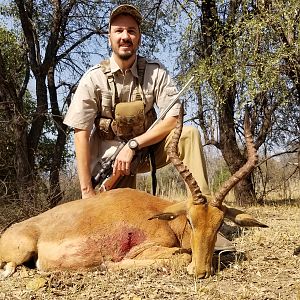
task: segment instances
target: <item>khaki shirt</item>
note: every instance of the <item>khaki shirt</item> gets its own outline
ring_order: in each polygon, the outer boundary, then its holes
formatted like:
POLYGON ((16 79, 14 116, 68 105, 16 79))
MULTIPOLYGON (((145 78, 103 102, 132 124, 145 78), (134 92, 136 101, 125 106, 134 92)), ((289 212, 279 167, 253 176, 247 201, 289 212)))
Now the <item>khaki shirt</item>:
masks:
MULTIPOLYGON (((112 91, 110 90, 106 75, 102 71, 100 65, 98 64, 87 71, 83 76, 80 81, 64 120, 65 124, 74 128, 88 130, 92 130, 95 119, 99 111, 103 117, 112 117, 112 109, 114 105, 111 100, 112 91)), ((145 112, 149 111, 153 106, 158 110, 158 114, 165 109, 178 92, 172 79, 164 67, 158 62, 147 59, 142 87, 146 103, 145 112)), ((135 100, 136 87, 138 80, 137 59, 130 69, 123 73, 115 61, 111 56, 110 61, 111 71, 114 77, 120 102, 127 102, 135 100)), ((91 156, 94 161, 112 154, 113 149, 107 153, 110 148, 118 145, 120 141, 99 141, 95 131, 93 131, 90 139, 91 145, 91 156)), ((178 116, 180 107, 179 100, 170 110, 165 117, 174 116, 178 116)), ((95 166, 92 162, 92 171, 95 166)))

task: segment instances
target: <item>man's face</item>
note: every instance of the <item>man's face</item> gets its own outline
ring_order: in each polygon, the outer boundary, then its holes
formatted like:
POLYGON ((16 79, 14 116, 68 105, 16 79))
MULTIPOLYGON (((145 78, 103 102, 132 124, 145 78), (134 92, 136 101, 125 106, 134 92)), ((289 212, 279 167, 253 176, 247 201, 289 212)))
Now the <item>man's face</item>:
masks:
POLYGON ((109 38, 109 43, 115 55, 116 55, 123 60, 127 60, 135 54, 139 46, 141 37, 139 27, 137 23, 134 18, 129 15, 119 15, 113 19, 110 29, 109 38))

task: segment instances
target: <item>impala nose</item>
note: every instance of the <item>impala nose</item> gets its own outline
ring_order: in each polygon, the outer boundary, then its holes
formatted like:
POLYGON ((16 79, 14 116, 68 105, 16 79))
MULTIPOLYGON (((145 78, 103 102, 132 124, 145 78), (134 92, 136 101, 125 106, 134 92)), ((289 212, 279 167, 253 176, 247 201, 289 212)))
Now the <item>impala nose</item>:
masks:
POLYGON ((199 279, 204 279, 209 277, 211 275, 209 275, 205 272, 203 273, 201 273, 195 276, 199 279))
POLYGON ((196 269, 192 261, 187 267, 187 271, 189 275, 193 275, 199 279, 208 278, 210 275, 211 277, 212 272, 212 268, 210 268, 210 271, 202 270, 204 269, 196 270, 196 269))

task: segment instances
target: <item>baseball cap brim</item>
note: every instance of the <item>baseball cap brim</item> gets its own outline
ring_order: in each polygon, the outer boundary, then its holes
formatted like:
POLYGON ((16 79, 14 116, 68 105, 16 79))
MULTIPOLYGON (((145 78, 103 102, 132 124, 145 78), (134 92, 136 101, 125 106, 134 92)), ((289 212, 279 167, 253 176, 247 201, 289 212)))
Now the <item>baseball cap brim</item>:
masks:
POLYGON ((109 24, 111 25, 112 20, 119 15, 124 14, 128 14, 132 16, 136 21, 138 24, 139 25, 141 24, 142 20, 142 16, 138 9, 132 5, 128 4, 122 4, 124 5, 120 5, 117 7, 111 12, 109 24))

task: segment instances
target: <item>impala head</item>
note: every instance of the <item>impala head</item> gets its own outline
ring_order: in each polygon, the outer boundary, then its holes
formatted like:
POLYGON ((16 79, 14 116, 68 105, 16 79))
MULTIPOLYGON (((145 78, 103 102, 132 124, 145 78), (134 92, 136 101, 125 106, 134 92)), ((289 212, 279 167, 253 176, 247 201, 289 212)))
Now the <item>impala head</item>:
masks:
POLYGON ((210 203, 202 193, 197 183, 188 169, 183 164, 179 157, 177 149, 179 139, 181 134, 183 121, 183 113, 182 109, 179 118, 168 152, 170 159, 188 186, 191 192, 191 197, 185 201, 175 205, 168 207, 166 211, 159 215, 155 218, 172 220, 181 214, 185 214, 190 225, 191 229, 191 237, 192 261, 188 268, 188 272, 199 278, 208 278, 212 273, 212 261, 217 234, 223 222, 225 216, 240 226, 249 226, 268 227, 257 221, 249 215, 244 213, 240 210, 229 208, 222 204, 224 199, 227 194, 239 181, 250 173, 254 168, 258 158, 251 134, 248 116, 246 114, 244 126, 246 141, 248 157, 246 164, 226 181, 210 203))

